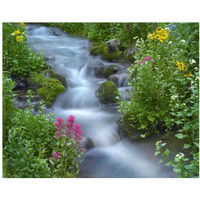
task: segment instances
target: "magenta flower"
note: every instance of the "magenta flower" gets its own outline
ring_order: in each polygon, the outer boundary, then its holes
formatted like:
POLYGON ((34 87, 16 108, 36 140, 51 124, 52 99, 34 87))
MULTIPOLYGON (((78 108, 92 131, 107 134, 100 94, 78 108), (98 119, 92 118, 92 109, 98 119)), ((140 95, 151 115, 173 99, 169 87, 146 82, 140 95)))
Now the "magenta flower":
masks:
POLYGON ((139 61, 138 64, 141 65, 142 63, 142 61, 139 61))
POLYGON ((146 62, 147 61, 150 61, 151 59, 151 57, 149 56, 144 58, 146 62))
POLYGON ((63 121, 62 118, 58 118, 57 121, 59 124, 62 124, 63 121))
POLYGON ((86 152, 86 149, 84 147, 83 151, 86 152))
POLYGON ((60 155, 60 152, 55 152, 52 157, 56 159, 59 159, 60 157, 59 153, 60 155))
POLYGON ((68 123, 73 125, 75 121, 74 122, 75 117, 72 115, 71 114, 67 120, 68 123))

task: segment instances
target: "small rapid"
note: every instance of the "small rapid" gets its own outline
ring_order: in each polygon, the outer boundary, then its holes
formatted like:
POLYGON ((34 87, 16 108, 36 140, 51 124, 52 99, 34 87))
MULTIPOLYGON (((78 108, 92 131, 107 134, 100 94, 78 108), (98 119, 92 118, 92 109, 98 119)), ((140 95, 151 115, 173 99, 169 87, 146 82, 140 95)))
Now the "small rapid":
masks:
MULTIPOLYGON (((71 115, 74 115, 76 123, 80 124, 84 138, 89 138, 92 142, 94 147, 86 151, 83 161, 80 166, 80 172, 77 177, 106 178, 132 178, 174 177, 174 173, 172 173, 171 169, 157 164, 159 158, 154 156, 155 144, 158 138, 154 138, 144 145, 141 143, 133 143, 119 136, 118 131, 118 121, 121 117, 115 106, 102 106, 94 93, 98 88, 106 79, 94 77, 93 73, 88 73, 88 67, 89 63, 101 62, 105 65, 111 64, 104 61, 97 56, 92 56, 89 52, 91 46, 90 41, 84 38, 71 36, 57 28, 50 28, 37 24, 30 24, 28 27, 28 42, 36 52, 42 50, 47 63, 52 66, 55 72, 65 77, 69 88, 63 94, 59 95, 54 104, 52 110, 56 120, 59 116, 65 120, 71 115)), ((121 79, 126 79, 127 73, 127 66, 117 63, 113 63, 124 69, 121 79)), ((121 93, 125 95, 127 88, 123 86, 119 78, 118 87, 121 93)))

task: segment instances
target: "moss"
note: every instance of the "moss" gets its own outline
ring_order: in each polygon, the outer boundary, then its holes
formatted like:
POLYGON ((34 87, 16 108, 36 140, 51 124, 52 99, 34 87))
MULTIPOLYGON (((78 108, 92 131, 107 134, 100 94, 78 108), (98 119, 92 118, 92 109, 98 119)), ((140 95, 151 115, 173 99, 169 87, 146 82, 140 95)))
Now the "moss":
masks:
POLYGON ((103 59, 111 61, 109 60, 119 60, 122 54, 122 52, 120 52, 118 47, 116 47, 115 52, 110 52, 109 54, 109 48, 108 44, 105 43, 100 45, 95 46, 90 49, 90 53, 94 55, 101 55, 103 59))
POLYGON ((114 82, 110 81, 107 81, 103 83, 96 92, 97 97, 99 98, 100 102, 104 104, 108 104, 117 103, 117 99, 116 98, 118 95, 118 91, 116 86, 114 82))
POLYGON ((58 95, 64 92, 65 92, 65 88, 61 83, 61 82, 55 79, 51 78, 49 78, 45 77, 44 82, 43 82, 41 87, 38 90, 37 88, 37 93, 44 99, 46 104, 51 105, 52 105, 52 104, 55 100, 58 95))
POLYGON ((141 137, 142 132, 138 131, 137 129, 133 127, 133 123, 131 119, 130 121, 130 117, 127 115, 125 116, 121 119, 121 121, 119 127, 119 132, 126 138, 127 138, 132 141, 139 140, 143 139, 141 137))
POLYGON ((47 70, 43 72, 44 76, 48 75, 46 74, 49 73, 50 77, 56 79, 60 81, 65 88, 69 88, 68 87, 65 77, 56 73, 52 70, 47 70))
POLYGON ((104 73, 104 77, 108 78, 109 76, 115 73, 114 65, 112 65, 108 66, 106 69, 105 67, 104 73))

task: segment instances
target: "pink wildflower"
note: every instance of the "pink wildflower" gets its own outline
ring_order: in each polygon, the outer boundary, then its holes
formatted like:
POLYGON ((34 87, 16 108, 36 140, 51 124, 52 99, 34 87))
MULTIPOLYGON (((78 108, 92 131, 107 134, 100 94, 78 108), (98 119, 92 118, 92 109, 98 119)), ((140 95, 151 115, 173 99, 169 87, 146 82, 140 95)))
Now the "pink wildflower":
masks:
POLYGON ((55 123, 55 126, 58 127, 59 125, 59 123, 55 123))
POLYGON ((67 122, 71 125, 73 125, 75 121, 74 122, 75 117, 72 115, 71 114, 67 120, 67 122))
POLYGON ((151 59, 151 57, 149 56, 144 58, 146 62, 147 61, 150 61, 151 59))
POLYGON ((142 63, 142 61, 139 61, 138 64, 141 65, 142 63))
POLYGON ((62 124, 63 120, 62 118, 58 118, 57 121, 59 124, 62 124))
POLYGON ((55 152, 52 157, 56 159, 60 158, 60 154, 59 156, 60 152, 55 152))
POLYGON ((83 151, 86 152, 86 149, 84 147, 83 151))

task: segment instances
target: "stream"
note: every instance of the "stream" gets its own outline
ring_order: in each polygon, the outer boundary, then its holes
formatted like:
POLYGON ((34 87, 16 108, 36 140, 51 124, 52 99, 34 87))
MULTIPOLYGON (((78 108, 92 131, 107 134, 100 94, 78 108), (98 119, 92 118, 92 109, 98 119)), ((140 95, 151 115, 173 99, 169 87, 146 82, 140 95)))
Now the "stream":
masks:
MULTIPOLYGON (((158 135, 136 142, 131 142, 124 138, 119 137, 117 130, 118 126, 117 121, 121 118, 117 110, 116 106, 102 106, 94 93, 98 88, 106 79, 102 78, 96 78, 92 72, 88 74, 89 64, 101 62, 105 67, 113 63, 102 61, 100 57, 96 56, 90 55, 90 49, 91 45, 90 41, 84 38, 71 36, 57 28, 50 28, 37 24, 28 24, 28 42, 36 52, 42 50, 48 64, 52 66, 55 72, 65 77, 69 88, 64 94, 59 95, 52 108, 52 112, 56 118, 61 117, 65 122, 69 115, 74 115, 76 123, 80 124, 84 139, 88 138, 93 142, 94 147, 86 151, 83 162, 80 165, 80 171, 77 177, 80 178, 163 178, 176 176, 173 172, 171 168, 162 165, 156 165, 160 158, 154 156, 155 148, 155 142, 162 137, 158 135)), ((127 71, 127 65, 122 63, 114 63, 123 69, 122 72, 127 71)), ((123 92, 125 87, 121 83, 120 91, 123 92)), ((175 145, 171 144, 172 151, 176 151, 175 145)))

